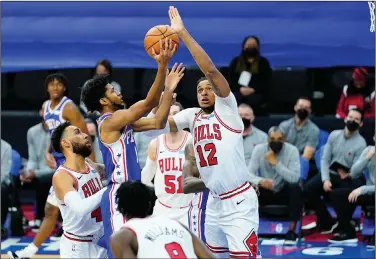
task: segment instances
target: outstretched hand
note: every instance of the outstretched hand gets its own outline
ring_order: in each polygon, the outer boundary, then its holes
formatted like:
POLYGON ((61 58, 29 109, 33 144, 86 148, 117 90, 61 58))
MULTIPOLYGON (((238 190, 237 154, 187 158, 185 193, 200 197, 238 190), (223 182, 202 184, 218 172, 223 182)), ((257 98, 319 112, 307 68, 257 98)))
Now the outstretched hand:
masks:
POLYGON ((185 68, 181 62, 179 65, 176 62, 169 73, 167 70, 165 82, 165 87, 167 90, 174 91, 176 88, 179 82, 180 82, 184 75, 185 68))
POLYGON ((152 53, 152 57, 160 64, 168 64, 169 61, 176 51, 176 44, 171 41, 173 40, 166 38, 164 40, 164 45, 162 40, 159 41, 160 49, 160 53, 158 54, 157 55, 154 48, 153 47, 151 51, 152 53))
POLYGON ((184 28, 184 25, 181 17, 178 11, 174 6, 170 6, 169 9, 168 14, 169 12, 169 16, 171 23, 171 28, 177 33, 181 32, 184 28))

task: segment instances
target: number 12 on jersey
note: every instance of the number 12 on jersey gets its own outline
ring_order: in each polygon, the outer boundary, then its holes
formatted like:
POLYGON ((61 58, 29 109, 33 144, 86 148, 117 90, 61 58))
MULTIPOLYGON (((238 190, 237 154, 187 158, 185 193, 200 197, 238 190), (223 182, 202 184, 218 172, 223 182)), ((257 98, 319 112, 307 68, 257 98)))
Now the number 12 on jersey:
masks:
POLYGON ((203 167, 217 165, 218 163, 216 155, 217 149, 216 151, 216 147, 214 143, 208 143, 203 146, 203 149, 201 145, 197 145, 196 150, 199 157, 199 162, 201 167, 203 167), (207 157, 206 159, 203 151, 208 152, 207 157))

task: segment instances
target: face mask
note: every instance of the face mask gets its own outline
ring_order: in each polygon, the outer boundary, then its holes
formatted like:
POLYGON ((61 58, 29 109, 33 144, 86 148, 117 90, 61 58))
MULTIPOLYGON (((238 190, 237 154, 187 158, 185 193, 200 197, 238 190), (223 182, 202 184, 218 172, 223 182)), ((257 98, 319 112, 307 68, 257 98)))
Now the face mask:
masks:
POLYGON ((349 131, 352 132, 356 131, 359 127, 359 124, 356 122, 352 120, 348 120, 346 123, 346 126, 349 131))
POLYGON ((259 55, 259 50, 257 48, 251 47, 252 48, 247 48, 243 50, 243 53, 245 57, 250 58, 251 58, 255 57, 259 55))
POLYGON ((308 110, 304 109, 298 109, 296 112, 297 117, 301 120, 305 120, 309 115, 309 114, 308 110))
POLYGON ((245 129, 249 128, 251 124, 251 121, 249 119, 243 118, 242 119, 244 126, 245 129))
POLYGON ((269 143, 269 145, 271 149, 274 153, 278 153, 282 148, 283 147, 283 143, 278 141, 273 141, 269 143))
POLYGON ((93 143, 95 140, 95 135, 93 135, 91 137, 93 143))

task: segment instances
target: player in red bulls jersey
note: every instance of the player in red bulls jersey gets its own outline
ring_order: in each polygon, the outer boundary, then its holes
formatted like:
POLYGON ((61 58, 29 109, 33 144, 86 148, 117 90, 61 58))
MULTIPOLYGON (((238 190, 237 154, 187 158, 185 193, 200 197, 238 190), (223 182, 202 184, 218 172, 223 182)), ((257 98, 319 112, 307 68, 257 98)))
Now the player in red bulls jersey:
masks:
MULTIPOLYGON (((191 139, 191 135, 189 132, 182 130, 182 131, 160 135, 149 144, 147 161, 142 171, 142 182, 148 185, 152 185, 152 181, 154 177, 154 187, 157 198, 153 215, 162 215, 177 220, 187 227, 188 225, 188 217, 187 217, 189 206, 193 196, 192 194, 183 194, 182 175, 184 159, 184 151, 186 144, 191 139)), ((180 112, 183 108, 181 104, 176 102, 170 107, 170 115, 172 116, 180 112)))
POLYGON ((103 228, 102 217, 99 208, 100 202, 105 189, 102 183, 103 176, 99 174, 98 170, 85 161, 85 158, 89 156, 93 149, 88 135, 84 133, 77 127, 71 125, 67 122, 62 124, 55 129, 52 135, 51 140, 54 150, 63 153, 67 161, 57 169, 53 177, 53 184, 60 211, 62 215, 64 232, 60 241, 60 258, 106 258, 106 250, 96 244, 103 235, 103 228))
POLYGON ((171 6, 168 13, 171 21, 171 25, 190 52, 203 73, 206 77, 198 81, 197 90, 197 96, 200 108, 194 108, 186 109, 169 118, 165 129, 154 131, 155 135, 169 132, 176 132, 188 127, 193 135, 192 153, 201 178, 191 183, 198 188, 191 188, 191 192, 200 192, 206 187, 211 191, 207 207, 216 212, 211 221, 216 224, 205 224, 205 234, 207 246, 220 257, 226 257, 228 252, 231 258, 256 258, 258 254, 258 243, 257 234, 259 222, 257 194, 248 181, 251 177, 245 162, 242 133, 245 127, 239 115, 236 100, 225 78, 217 69, 207 54, 193 38, 185 27, 177 9, 171 6))
MULTIPOLYGON (((167 71, 169 62, 175 51, 175 46, 166 38, 164 47, 160 41, 161 52, 153 57, 158 62, 158 71, 154 82, 145 100, 141 100, 126 109, 120 93, 113 88, 106 76, 98 76, 86 82, 82 90, 81 99, 89 111, 99 111, 101 115, 98 120, 99 144, 103 159, 106 168, 108 188, 103 196, 101 204, 101 211, 103 216, 105 233, 104 242, 105 247, 107 248, 110 235, 124 224, 124 217, 116 210, 115 203, 115 194, 117 189, 121 183, 130 180, 141 180, 141 170, 138 161, 135 141, 133 136, 133 132, 140 132, 164 127, 166 123, 173 97, 173 93, 178 83, 183 76, 184 68, 182 64, 178 65, 176 63, 168 74, 167 71), (148 118, 142 117, 154 107, 158 105, 163 88, 165 88, 160 107, 156 116, 152 118, 148 118)), ((109 258, 113 257, 110 249, 107 249, 109 258)))

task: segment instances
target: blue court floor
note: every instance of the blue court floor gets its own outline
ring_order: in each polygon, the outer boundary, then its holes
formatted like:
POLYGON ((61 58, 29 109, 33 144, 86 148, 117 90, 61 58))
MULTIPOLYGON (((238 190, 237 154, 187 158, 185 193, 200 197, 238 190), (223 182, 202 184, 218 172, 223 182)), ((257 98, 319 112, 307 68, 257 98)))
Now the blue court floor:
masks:
MULTIPOLYGON (((335 244, 331 244, 327 242, 310 242, 298 241, 296 245, 285 245, 283 240, 271 239, 262 239, 260 242, 260 248, 263 258, 342 258, 375 258, 374 253, 375 252, 373 248, 367 248, 365 244, 361 242, 354 244, 341 245, 335 244)), ((9 251, 15 251, 24 248, 32 241, 33 237, 24 237, 20 238, 9 238, 1 242, 1 254, 5 254, 9 251)), ((46 241, 37 253, 41 255, 59 255, 59 241, 50 241, 46 241)))

